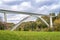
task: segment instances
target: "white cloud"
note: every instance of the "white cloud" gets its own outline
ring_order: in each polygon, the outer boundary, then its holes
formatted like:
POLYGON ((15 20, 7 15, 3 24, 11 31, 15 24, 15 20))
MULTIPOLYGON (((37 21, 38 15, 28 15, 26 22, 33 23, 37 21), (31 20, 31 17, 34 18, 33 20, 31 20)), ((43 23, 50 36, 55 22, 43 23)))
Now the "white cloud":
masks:
POLYGON ((35 0, 36 3, 47 1, 50 1, 48 0, 35 0))
POLYGON ((4 2, 0 1, 0 5, 4 2))
POLYGON ((22 4, 21 2, 20 9, 21 10, 25 10, 32 7, 31 4, 31 2, 23 2, 22 4))
POLYGON ((37 13, 47 14, 48 13, 53 12, 53 10, 57 10, 55 9, 60 8, 60 4, 53 4, 48 6, 46 5, 45 5, 41 7, 36 10, 37 13))
POLYGON ((32 7, 31 4, 31 2, 23 2, 19 5, 15 5, 11 6, 11 9, 14 10, 24 11, 32 7))
POLYGON ((4 2, 12 2, 17 0, 1 0, 4 2))
POLYGON ((14 5, 10 7, 12 11, 13 10, 19 10, 18 7, 18 5, 14 5))
POLYGON ((3 6, 3 2, 4 1, 0 0, 0 6, 3 6))
POLYGON ((47 12, 51 9, 47 8, 49 7, 45 5, 41 7, 36 10, 37 13, 46 14, 47 14, 47 12))
POLYGON ((60 4, 55 4, 50 6, 53 11, 54 8, 54 10, 60 7, 60 4))

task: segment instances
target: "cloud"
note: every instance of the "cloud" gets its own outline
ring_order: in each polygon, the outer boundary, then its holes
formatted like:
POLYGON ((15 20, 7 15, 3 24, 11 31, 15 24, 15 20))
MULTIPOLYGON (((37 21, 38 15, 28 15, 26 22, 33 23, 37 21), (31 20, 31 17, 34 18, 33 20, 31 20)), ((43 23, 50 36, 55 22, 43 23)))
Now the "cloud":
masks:
POLYGON ((56 4, 57 0, 35 0, 36 3, 40 3, 47 2, 53 2, 54 3, 55 2, 56 4))
POLYGON ((5 3, 16 2, 14 1, 18 2, 16 1, 21 1, 23 0, 0 0, 5 3))
POLYGON ((12 11, 13 10, 24 11, 32 7, 31 4, 31 2, 23 2, 19 5, 15 5, 11 6, 12 11))
POLYGON ((58 7, 60 9, 60 4, 53 4, 48 6, 46 5, 45 5, 41 7, 36 10, 37 13, 47 14, 52 12, 59 11, 58 9, 57 11, 58 7))
POLYGON ((40 2, 44 2, 49 0, 35 0, 36 3, 40 2))
POLYGON ((10 2, 15 1, 17 0, 2 0, 5 2, 10 2))
POLYGON ((0 6, 2 3, 2 1, 0 1, 0 6))
MULTIPOLYGON (((60 8, 58 6, 60 5, 60 1, 54 0, 32 0, 34 1, 30 0, 29 1, 27 0, 1 0, 0 3, 1 4, 3 5, 0 5, 0 8, 12 10, 19 11, 34 12, 38 13, 37 12, 40 11, 41 13, 41 10, 44 10, 44 11, 49 10, 50 11, 52 9, 53 11, 53 9, 56 10, 54 9, 58 10, 56 9, 57 7, 60 8), (5 3, 7 4, 3 4, 4 3, 5 3), (48 8, 52 8, 51 9, 50 9, 48 8), (8 2, 9 3, 7 3, 7 2, 8 2), (21 2, 21 3, 20 4, 20 2, 21 2), (15 3, 16 3, 16 4, 15 5, 15 3), (17 3, 18 3, 18 4, 17 5, 17 3), (42 8, 43 8, 44 9, 42 9, 42 8), (39 11, 37 11, 37 10, 38 10, 39 11)), ((48 11, 47 11, 47 12, 48 12, 48 11)))
POLYGON ((2 0, 4 5, 10 5, 10 6, 14 5, 18 5, 23 1, 21 0, 2 0))

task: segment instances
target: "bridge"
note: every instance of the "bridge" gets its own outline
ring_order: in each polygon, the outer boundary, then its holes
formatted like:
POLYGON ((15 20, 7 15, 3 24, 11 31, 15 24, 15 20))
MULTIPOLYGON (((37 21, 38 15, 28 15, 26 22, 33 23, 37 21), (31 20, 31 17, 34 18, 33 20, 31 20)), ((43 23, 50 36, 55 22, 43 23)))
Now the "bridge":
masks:
POLYGON ((3 13, 4 14, 4 18, 5 22, 7 22, 7 18, 6 14, 10 13, 11 15, 11 13, 18 14, 23 14, 30 15, 26 17, 20 21, 18 21, 20 22, 16 24, 11 30, 12 31, 16 29, 22 22, 31 16, 34 16, 41 19, 47 26, 48 27, 54 28, 53 27, 52 17, 56 17, 54 16, 43 14, 36 13, 24 12, 16 11, 8 10, 0 9, 0 13, 3 13), (47 23, 46 20, 43 19, 42 16, 49 16, 50 20, 50 24, 47 23))

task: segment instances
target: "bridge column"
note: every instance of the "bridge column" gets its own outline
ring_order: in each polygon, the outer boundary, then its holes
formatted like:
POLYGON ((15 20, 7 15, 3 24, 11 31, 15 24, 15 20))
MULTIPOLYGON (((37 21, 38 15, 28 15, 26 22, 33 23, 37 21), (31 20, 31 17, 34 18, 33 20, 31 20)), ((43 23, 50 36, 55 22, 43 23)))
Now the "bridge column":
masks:
POLYGON ((6 24, 7 20, 7 16, 5 12, 4 13, 4 21, 6 24))
POLYGON ((7 16, 5 12, 4 13, 4 27, 5 25, 4 29, 7 30, 8 28, 7 23, 6 25, 7 21, 7 16))
POLYGON ((53 32, 54 30, 52 19, 52 16, 50 16, 50 27, 53 32))
POLYGON ((52 17, 51 15, 50 18, 50 28, 53 28, 52 17))

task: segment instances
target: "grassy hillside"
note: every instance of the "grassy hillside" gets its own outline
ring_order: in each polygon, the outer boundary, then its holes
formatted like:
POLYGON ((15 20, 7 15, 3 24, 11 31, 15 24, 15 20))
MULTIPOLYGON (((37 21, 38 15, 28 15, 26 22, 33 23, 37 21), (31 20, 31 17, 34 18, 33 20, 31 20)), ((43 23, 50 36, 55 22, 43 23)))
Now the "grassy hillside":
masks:
POLYGON ((27 32, 21 31, 0 31, 0 40, 60 40, 60 32, 29 32, 25 31, 27 32))

